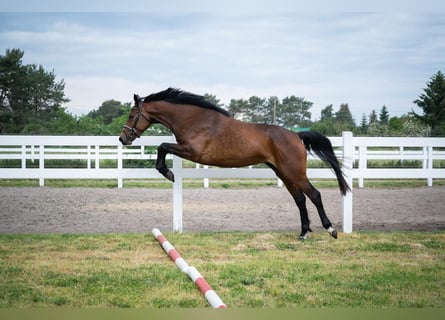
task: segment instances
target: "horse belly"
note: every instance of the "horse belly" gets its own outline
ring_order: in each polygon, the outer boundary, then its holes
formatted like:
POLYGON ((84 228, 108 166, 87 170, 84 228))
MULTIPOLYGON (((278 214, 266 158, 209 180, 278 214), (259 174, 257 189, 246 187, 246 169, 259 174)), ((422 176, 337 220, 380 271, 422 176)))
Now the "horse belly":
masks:
POLYGON ((213 139, 209 145, 204 149, 198 162, 205 164, 218 166, 221 167, 241 167, 255 164, 265 162, 267 158, 264 151, 264 143, 263 145, 258 141, 247 139, 238 135, 239 136, 226 137, 219 139, 213 139))

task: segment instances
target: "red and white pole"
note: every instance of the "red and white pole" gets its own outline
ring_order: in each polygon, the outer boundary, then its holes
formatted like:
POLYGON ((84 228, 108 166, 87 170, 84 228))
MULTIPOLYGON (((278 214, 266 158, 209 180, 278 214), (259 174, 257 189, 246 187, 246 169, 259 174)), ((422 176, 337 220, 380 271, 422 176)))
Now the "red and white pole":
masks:
POLYGON ((180 270, 188 275, 190 279, 194 282, 199 289, 213 308, 227 308, 227 307, 222 300, 218 295, 211 287, 204 278, 195 267, 189 266, 187 262, 181 257, 179 253, 160 231, 159 229, 155 228, 151 232, 161 245, 165 251, 180 270))

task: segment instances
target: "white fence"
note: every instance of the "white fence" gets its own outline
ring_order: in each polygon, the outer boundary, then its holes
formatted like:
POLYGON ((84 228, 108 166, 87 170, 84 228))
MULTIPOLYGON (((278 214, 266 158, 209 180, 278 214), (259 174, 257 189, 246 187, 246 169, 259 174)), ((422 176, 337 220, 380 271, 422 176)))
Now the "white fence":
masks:
MULTIPOLYGON (((123 179, 141 179, 162 178, 156 169, 140 167, 140 163, 132 168, 132 160, 156 160, 156 146, 163 142, 174 142, 174 137, 170 136, 143 137, 135 142, 133 146, 123 147, 115 136, 9 136, 0 136, 0 179, 38 179, 41 187, 46 179, 117 179, 119 188, 123 187, 123 179), (75 167, 70 167, 71 161, 75 167)), ((342 137, 330 137, 338 157, 343 159, 343 169, 347 177, 347 181, 352 188, 353 179, 358 179, 358 187, 363 187, 365 179, 425 179, 428 186, 433 186, 433 179, 445 179, 445 169, 440 161, 445 159, 445 138, 365 137, 353 137, 351 132, 344 132, 342 137), (374 160, 385 161, 400 161, 401 164, 408 163, 411 167, 393 168, 371 168, 374 160), (421 164, 412 168, 413 161, 421 164)), ((220 168, 183 168, 182 158, 173 157, 172 165, 175 176, 173 187, 173 231, 182 232, 182 182, 184 178, 275 178, 274 172, 267 168, 238 168, 234 169, 220 168)), ((352 192, 343 198, 343 232, 352 232, 352 192)), ((308 168, 308 178, 323 179, 327 178, 334 179, 335 175, 329 168, 308 168)))

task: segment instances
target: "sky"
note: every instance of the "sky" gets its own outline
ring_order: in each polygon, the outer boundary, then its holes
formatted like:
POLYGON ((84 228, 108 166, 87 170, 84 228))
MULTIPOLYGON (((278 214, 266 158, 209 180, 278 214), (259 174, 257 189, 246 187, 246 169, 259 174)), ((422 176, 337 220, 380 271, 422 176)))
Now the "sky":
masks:
POLYGON ((312 103, 312 120, 319 119, 321 110, 331 103, 337 111, 341 103, 347 103, 357 123, 373 110, 379 112, 383 105, 387 107, 391 116, 400 116, 413 110, 421 112, 413 102, 420 95, 431 77, 440 70, 445 73, 445 5, 443 1, 423 1, 420 10, 418 2, 411 1, 373 2, 374 7, 353 5, 358 2, 344 1, 338 2, 313 0, 310 5, 303 8, 300 1, 154 1, 128 0, 124 2, 78 0, 74 4, 61 1, 6 1, 0 0, 0 54, 4 56, 6 49, 19 48, 25 52, 23 62, 39 64, 65 82, 65 94, 71 101, 66 104, 67 111, 75 115, 85 114, 101 105, 103 101, 113 99, 129 103, 134 93, 144 96, 172 86, 198 94, 212 93, 226 105, 233 99, 247 99, 251 96, 283 98, 292 95, 303 97, 312 103))

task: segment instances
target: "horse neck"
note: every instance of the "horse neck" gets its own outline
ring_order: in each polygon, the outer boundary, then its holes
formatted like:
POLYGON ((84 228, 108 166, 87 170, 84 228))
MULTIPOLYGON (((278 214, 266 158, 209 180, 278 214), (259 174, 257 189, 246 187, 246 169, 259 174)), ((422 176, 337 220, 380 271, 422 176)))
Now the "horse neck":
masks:
POLYGON ((171 103, 164 101, 156 101, 145 104, 145 109, 148 113, 150 117, 155 120, 155 122, 159 123, 165 126, 171 130, 175 135, 180 132, 187 122, 189 122, 186 120, 193 116, 199 112, 198 108, 189 107, 171 103))

